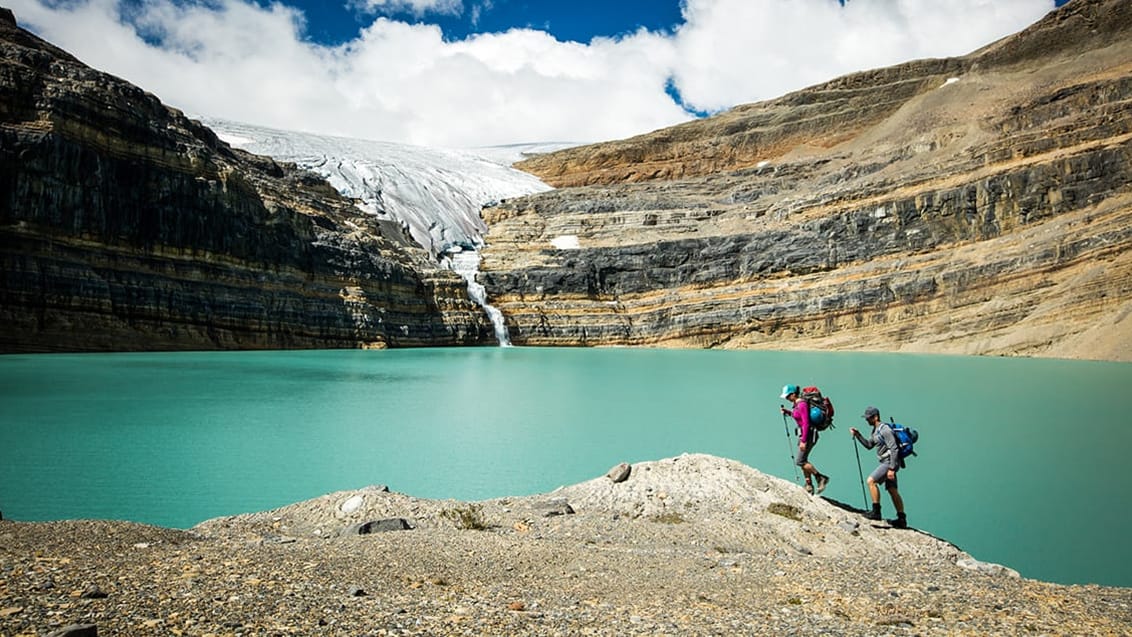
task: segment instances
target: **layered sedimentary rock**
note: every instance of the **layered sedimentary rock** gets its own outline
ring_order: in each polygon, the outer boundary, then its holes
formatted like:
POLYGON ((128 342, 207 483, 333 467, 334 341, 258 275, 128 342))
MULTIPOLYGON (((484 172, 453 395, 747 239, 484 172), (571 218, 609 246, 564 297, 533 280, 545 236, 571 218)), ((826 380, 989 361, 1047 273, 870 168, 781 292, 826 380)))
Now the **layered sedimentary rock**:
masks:
MULTIPOLYGON (((636 138, 548 154, 520 164, 560 190, 512 200, 484 212, 489 231, 481 278, 517 344, 869 349, 1132 359, 1132 152, 1132 3, 1115 0, 1074 0, 1030 29, 961 58, 919 61, 849 76, 779 98, 636 138)), ((202 126, 129 84, 98 72, 20 29, 5 11, 0 28, 0 351, 406 346, 493 343, 492 329, 456 274, 438 268, 398 225, 367 216, 310 172, 233 149, 202 126)))
POLYGON ((961 58, 920 61, 850 76, 782 97, 644 136, 549 154, 518 165, 562 189, 514 200, 484 212, 490 229, 482 276, 492 303, 504 312, 513 343, 535 345, 651 345, 748 348, 824 348, 1033 355, 1132 360, 1132 60, 1132 4, 1114 0, 1074 0, 1025 31, 961 58))
POLYGON ((314 174, 230 148, 203 126, 128 83, 89 68, 67 54, 18 28, 11 13, 4 9, 0 23, 0 351, 349 347, 471 344, 491 339, 491 327, 481 309, 468 299, 464 282, 458 275, 438 268, 398 225, 365 215, 314 174))

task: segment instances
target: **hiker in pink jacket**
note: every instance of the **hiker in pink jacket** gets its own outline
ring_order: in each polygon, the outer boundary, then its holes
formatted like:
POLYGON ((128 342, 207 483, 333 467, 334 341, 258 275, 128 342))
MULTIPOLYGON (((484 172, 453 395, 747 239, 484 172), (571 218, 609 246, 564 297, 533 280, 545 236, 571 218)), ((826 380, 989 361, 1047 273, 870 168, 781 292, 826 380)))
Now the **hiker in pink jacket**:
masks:
POLYGON ((817 477, 817 487, 816 492, 820 494, 824 491, 829 481, 829 476, 820 473, 809 460, 809 455, 818 440, 818 429, 811 425, 809 404, 802 397, 798 385, 785 385, 781 397, 792 402, 793 406, 792 412, 782 407, 782 413, 793 417, 797 424, 799 443, 795 462, 797 466, 801 467, 805 478, 805 490, 811 494, 815 493, 811 477, 817 477))

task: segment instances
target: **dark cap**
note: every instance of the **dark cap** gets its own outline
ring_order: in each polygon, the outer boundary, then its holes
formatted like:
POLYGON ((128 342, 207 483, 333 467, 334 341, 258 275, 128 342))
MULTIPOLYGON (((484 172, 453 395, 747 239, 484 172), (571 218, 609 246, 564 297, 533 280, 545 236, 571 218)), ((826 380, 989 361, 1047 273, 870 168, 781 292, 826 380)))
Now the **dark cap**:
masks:
POLYGON ((867 420, 872 417, 880 417, 880 412, 876 407, 870 406, 866 408, 866 409, 862 417, 867 420))

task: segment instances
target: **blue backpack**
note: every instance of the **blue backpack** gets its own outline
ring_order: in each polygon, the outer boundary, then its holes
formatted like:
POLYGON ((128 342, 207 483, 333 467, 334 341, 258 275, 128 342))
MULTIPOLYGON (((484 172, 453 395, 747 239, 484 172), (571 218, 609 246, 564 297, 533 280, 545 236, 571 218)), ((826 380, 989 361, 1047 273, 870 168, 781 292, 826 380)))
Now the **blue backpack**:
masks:
POLYGON ((891 422, 888 425, 892 431, 896 440, 898 447, 898 458, 903 459, 911 455, 917 455, 914 449, 914 445, 918 440, 918 432, 914 429, 909 428, 903 425, 891 422))

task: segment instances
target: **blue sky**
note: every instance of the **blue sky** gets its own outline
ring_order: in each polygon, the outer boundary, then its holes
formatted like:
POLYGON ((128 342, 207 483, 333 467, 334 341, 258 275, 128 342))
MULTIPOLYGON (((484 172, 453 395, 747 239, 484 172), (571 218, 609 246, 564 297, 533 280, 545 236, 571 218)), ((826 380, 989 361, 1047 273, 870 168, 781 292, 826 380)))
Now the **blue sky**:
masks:
MULTIPOLYGON (((527 28, 547 31, 560 40, 587 43, 595 36, 613 37, 628 34, 643 28, 654 31, 672 31, 681 21, 680 1, 676 0, 496 0, 489 2, 469 2, 453 5, 455 10, 442 9, 431 11, 414 10, 411 4, 388 5, 379 12, 377 6, 365 8, 359 2, 351 5, 315 0, 303 0, 290 3, 304 12, 310 37, 319 42, 337 44, 352 39, 379 14, 407 22, 434 23, 441 27, 447 40, 461 40, 474 33, 504 32, 512 28, 527 28)), ((271 3, 259 0, 261 7, 271 3)))
MULTIPOLYGON (((682 23, 681 0, 493 0, 489 2, 471 2, 452 5, 456 10, 426 12, 414 9, 411 3, 388 3, 382 13, 393 18, 410 22, 432 22, 440 26, 448 39, 459 40, 475 33, 500 32, 513 28, 528 28, 548 31, 560 40, 586 43, 596 36, 614 37, 632 33, 642 28, 652 31, 672 32, 682 23)), ((305 12, 309 36, 318 42, 338 44, 354 38, 360 29, 368 24, 377 7, 362 8, 364 4, 355 2, 352 6, 317 0, 303 0, 290 3, 305 12)), ((259 0, 260 6, 267 6, 271 2, 259 0)), ((1056 5, 1060 6, 1069 0, 1057 0, 1056 5)), ((842 6, 846 0, 837 0, 842 6)))
POLYGON ((1028 26, 1054 8, 1054 0, 462 0, 5 0, 21 25, 70 52, 88 64, 131 81, 192 116, 223 118, 277 128, 432 146, 463 147, 535 142, 592 142, 629 137, 750 102, 766 100, 849 73, 920 58, 962 55, 1028 26))

